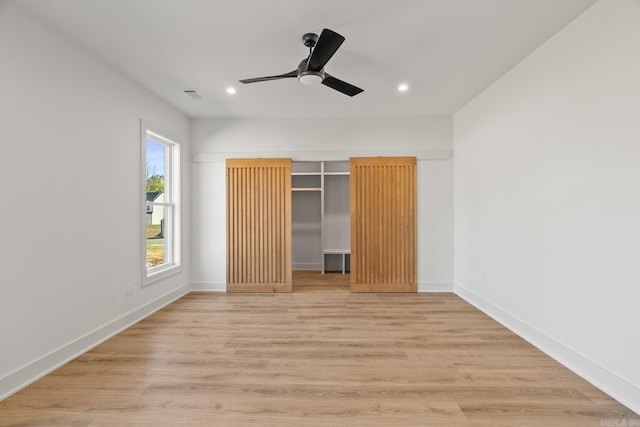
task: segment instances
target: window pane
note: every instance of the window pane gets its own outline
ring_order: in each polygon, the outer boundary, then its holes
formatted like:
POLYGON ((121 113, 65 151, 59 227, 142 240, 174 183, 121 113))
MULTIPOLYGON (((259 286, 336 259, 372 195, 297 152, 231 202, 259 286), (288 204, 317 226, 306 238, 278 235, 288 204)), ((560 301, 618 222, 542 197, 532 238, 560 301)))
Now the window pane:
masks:
POLYGON ((147 138, 146 143, 146 166, 147 188, 147 201, 149 201, 149 193, 155 194, 164 193, 166 154, 166 149, 165 145, 147 138))
POLYGON ((146 248, 146 267, 149 269, 167 262, 165 246, 165 225, 169 225, 165 221, 165 207, 156 205, 147 205, 146 248))

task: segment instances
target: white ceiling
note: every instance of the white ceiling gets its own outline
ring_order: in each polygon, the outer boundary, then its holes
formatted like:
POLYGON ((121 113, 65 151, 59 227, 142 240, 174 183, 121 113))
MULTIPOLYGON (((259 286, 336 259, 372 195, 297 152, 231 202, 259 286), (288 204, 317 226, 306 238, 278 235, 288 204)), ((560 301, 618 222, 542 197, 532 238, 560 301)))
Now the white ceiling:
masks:
POLYGON ((588 0, 272 0, 18 0, 38 15, 191 117, 397 116, 452 114, 596 1, 588 0), (301 34, 329 28, 343 35, 346 41, 326 67, 327 72, 364 89, 364 93, 351 98, 323 86, 303 86, 293 79, 242 85, 236 80, 290 72, 309 53, 301 41, 301 34), (205 101, 193 101, 182 92, 186 89, 196 89, 206 97, 205 101), (409 83, 409 91, 400 95, 396 89, 400 82, 409 83), (224 90, 229 86, 237 87, 237 95, 229 96, 224 90))

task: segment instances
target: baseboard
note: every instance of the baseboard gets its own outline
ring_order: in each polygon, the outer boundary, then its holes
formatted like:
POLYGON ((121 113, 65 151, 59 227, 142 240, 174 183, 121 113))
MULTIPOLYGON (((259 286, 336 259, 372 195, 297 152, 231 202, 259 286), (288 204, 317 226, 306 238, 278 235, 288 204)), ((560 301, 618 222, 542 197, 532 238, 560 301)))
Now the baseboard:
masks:
POLYGON ((428 282, 418 282, 417 287, 417 292, 453 292, 454 287, 452 282, 447 282, 432 281, 428 282))
POLYGON ((320 263, 293 263, 292 266, 292 270, 313 271, 321 271, 322 269, 322 264, 320 263))
POLYGON ((202 281, 198 282, 192 282, 191 287, 192 291, 205 292, 226 292, 226 282, 210 281, 202 281))
POLYGON ((499 307, 460 285, 454 284, 454 293, 524 339, 549 356, 635 412, 640 414, 640 389, 612 372, 578 353, 526 323, 499 307))
POLYGON ((55 350, 35 361, 5 376, 0 379, 0 400, 4 399, 86 352, 162 308, 185 295, 191 291, 191 285, 185 285, 154 300, 139 308, 134 310, 83 336, 55 350))

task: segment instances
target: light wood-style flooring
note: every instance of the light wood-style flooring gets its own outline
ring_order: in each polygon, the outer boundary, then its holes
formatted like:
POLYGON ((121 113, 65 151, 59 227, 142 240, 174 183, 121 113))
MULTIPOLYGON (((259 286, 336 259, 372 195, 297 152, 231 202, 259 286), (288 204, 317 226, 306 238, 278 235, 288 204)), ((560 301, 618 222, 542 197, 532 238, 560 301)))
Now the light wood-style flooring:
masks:
POLYGON ((0 426, 89 426, 114 425, 169 426, 192 425, 217 426, 487 426, 549 427, 622 425, 620 420, 640 420, 636 415, 453 294, 349 294, 348 275, 327 274, 329 285, 321 285, 319 273, 303 273, 295 275, 294 294, 189 294, 0 403, 0 426))

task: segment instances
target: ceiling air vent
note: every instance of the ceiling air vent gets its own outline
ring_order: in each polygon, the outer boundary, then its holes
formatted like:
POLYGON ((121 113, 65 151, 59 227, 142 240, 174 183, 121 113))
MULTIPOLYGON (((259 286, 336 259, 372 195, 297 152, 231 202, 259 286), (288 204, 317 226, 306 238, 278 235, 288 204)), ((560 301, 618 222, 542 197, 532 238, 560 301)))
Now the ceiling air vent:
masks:
POLYGON ((188 95, 191 98, 195 100, 202 100, 205 98, 196 90, 190 89, 192 90, 184 90, 184 93, 188 95))

